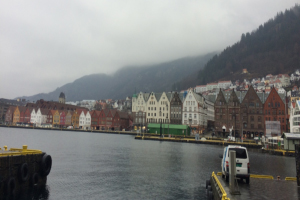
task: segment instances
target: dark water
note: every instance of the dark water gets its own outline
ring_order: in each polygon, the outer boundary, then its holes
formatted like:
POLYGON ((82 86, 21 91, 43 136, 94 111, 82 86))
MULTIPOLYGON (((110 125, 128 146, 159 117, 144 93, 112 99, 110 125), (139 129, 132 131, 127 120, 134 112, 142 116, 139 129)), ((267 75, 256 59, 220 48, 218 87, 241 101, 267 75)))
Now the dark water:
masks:
MULTIPOLYGON (((38 194, 27 196, 21 199, 123 199, 206 199, 205 182, 211 175, 212 171, 220 171, 221 161, 218 156, 223 150, 222 146, 195 144, 136 140, 132 136, 105 134, 38 130, 5 128, 0 128, 0 136, 1 146, 20 148, 26 143, 29 149, 39 149, 51 155, 53 160, 52 169, 49 175, 46 190, 38 194)), ((298 199, 299 193, 296 182, 265 180, 251 180, 250 186, 241 183, 242 199, 298 199)), ((253 151, 249 151, 251 170, 252 174, 262 174, 275 176, 279 175, 283 178, 296 176, 295 165, 295 157, 272 156, 267 154, 263 154, 253 151)))

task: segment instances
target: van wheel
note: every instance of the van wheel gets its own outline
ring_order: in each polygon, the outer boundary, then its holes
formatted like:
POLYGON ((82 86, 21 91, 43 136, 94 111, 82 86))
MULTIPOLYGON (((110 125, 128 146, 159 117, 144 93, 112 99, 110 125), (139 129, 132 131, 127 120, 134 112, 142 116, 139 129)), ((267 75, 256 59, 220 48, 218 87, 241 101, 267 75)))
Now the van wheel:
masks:
POLYGON ((250 182, 250 177, 246 178, 246 184, 249 184, 250 182))
POLYGON ((225 178, 226 182, 229 182, 229 176, 225 175, 225 178))

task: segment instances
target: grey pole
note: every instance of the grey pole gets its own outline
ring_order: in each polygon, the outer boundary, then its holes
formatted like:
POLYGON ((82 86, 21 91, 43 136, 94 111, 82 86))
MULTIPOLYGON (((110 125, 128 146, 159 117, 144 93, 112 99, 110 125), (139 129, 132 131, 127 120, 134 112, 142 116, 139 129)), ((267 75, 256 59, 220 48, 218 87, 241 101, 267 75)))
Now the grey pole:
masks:
POLYGON ((229 151, 229 159, 230 157, 229 162, 230 162, 229 165, 229 183, 230 193, 234 195, 240 194, 240 192, 237 184, 236 177, 236 151, 229 151))

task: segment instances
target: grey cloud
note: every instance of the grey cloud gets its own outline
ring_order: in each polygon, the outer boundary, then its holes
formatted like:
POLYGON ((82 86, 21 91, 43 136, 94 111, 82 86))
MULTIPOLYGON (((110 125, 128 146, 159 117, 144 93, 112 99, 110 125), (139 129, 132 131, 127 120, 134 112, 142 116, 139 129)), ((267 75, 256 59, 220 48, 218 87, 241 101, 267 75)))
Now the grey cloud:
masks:
POLYGON ((1 67, 0 78, 0 97, 7 98, 13 98, 17 96, 30 95, 42 92, 49 92, 84 75, 95 73, 112 73, 124 66, 157 63, 182 57, 204 54, 211 51, 220 50, 238 41, 242 33, 251 31, 280 12, 293 6, 297 1, 293 0, 289 1, 271 0, 263 1, 251 0, 243 1, 208 1, 204 0, 200 1, 191 0, 183 1, 179 0, 149 1, 132 0, 126 1, 121 0, 111 1, 43 1, 31 0, 18 2, 12 1, 1 1, 0 6, 0 63, 1 67))

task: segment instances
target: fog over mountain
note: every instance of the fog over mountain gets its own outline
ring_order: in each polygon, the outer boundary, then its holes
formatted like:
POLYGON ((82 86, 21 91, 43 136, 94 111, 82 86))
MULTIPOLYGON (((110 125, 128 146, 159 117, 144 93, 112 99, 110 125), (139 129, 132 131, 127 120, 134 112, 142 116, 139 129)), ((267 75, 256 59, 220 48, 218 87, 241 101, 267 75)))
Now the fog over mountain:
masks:
POLYGON ((73 82, 64 85, 49 93, 42 93, 31 96, 26 96, 20 97, 31 101, 35 101, 40 99, 57 101, 59 96, 60 92, 64 92, 66 95, 66 101, 73 101, 87 99, 105 99, 109 98, 116 99, 123 99, 127 96, 131 96, 135 91, 150 92, 155 92, 170 91, 173 83, 189 76, 194 78, 198 75, 196 72, 204 66, 216 53, 215 52, 200 56, 183 58, 172 61, 154 65, 144 66, 130 66, 122 68, 112 75, 100 74, 93 74, 81 77, 73 82))

